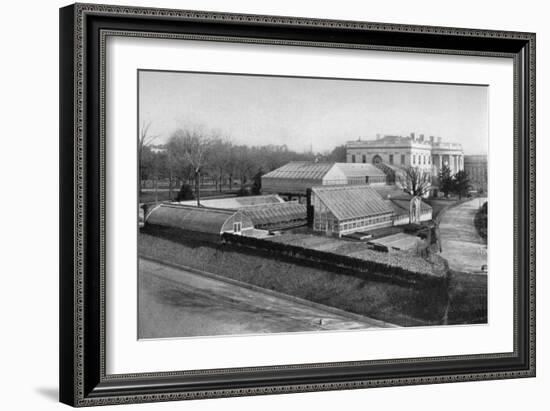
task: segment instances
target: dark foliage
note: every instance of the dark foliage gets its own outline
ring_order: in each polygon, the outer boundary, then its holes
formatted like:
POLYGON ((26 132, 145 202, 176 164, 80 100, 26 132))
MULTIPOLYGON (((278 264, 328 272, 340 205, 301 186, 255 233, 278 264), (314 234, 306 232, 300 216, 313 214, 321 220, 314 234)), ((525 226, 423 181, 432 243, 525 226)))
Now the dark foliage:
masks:
POLYGON ((261 188, 262 186, 261 181, 261 177, 264 173, 262 169, 260 167, 260 169, 253 177, 253 183, 251 189, 252 195, 260 195, 261 193, 261 188))
POLYGON ((474 223, 478 233, 483 239, 487 240, 487 233, 488 211, 488 204, 486 201, 479 209, 476 213, 474 220, 474 223))
POLYGON ((461 199, 467 195, 470 188, 471 188, 470 181, 468 174, 466 171, 463 170, 456 173, 453 178, 453 192, 459 196, 459 199, 461 199))
POLYGON ((179 201, 194 200, 195 198, 193 191, 193 190, 189 184, 182 184, 180 189, 176 197, 176 200, 179 201))
POLYGON ((252 188, 248 186, 243 186, 245 187, 241 187, 237 192, 237 196, 248 196, 253 195, 253 190, 252 188))
POLYGON ((339 145, 341 146, 336 146, 332 151, 327 157, 327 161, 338 162, 346 162, 347 150, 346 145, 339 145))
POLYGON ((445 165, 444 164, 439 173, 439 190, 443 192, 446 198, 453 190, 453 179, 451 173, 451 171, 449 167, 445 165))

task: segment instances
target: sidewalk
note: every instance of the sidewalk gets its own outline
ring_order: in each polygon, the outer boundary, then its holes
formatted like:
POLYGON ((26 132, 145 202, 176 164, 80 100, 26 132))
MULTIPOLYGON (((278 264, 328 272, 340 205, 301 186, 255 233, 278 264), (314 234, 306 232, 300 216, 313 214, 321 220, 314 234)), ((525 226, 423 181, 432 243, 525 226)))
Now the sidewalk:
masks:
POLYGON ((184 337, 200 336, 297 332, 331 330, 354 330, 395 326, 384 322, 282 294, 204 272, 154 261, 141 257, 139 265, 139 334, 140 338, 184 337))

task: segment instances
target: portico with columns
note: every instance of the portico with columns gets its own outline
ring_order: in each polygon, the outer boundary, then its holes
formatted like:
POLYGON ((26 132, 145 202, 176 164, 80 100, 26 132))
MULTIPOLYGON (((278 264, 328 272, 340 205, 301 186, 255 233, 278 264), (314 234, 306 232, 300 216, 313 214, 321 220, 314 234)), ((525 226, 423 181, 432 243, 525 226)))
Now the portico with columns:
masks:
POLYGON ((452 175, 460 171, 464 170, 464 155, 462 151, 454 150, 432 150, 432 156, 433 172, 436 176, 438 174, 444 165, 448 166, 452 175))

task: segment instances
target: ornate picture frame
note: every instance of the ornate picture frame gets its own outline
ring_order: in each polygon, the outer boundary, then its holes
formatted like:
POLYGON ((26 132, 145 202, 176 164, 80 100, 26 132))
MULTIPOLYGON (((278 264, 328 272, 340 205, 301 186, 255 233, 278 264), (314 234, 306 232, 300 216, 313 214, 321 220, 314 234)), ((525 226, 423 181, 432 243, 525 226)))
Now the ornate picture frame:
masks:
POLYGON ((69 405, 84 406, 346 389, 529 377, 535 377, 535 33, 530 33, 299 18, 84 4, 74 4, 60 10, 60 323, 60 401, 69 405), (106 212, 106 106, 106 40, 113 36, 158 39, 187 39, 235 43, 384 51, 456 56, 480 56, 488 58, 507 58, 513 60, 513 121, 514 179, 513 183, 514 225, 513 351, 462 355, 366 360, 359 358, 353 361, 227 368, 190 369, 143 373, 109 374, 106 370, 106 309, 106 232, 109 228, 106 212))

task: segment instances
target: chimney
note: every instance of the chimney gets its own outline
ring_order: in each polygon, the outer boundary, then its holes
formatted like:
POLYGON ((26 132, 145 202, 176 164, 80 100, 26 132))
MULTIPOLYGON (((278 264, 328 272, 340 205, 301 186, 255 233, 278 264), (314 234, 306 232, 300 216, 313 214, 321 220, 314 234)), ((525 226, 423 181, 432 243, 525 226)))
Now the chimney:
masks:
POLYGON ((419 136, 419 140, 420 142, 424 142, 424 134, 420 134, 419 136))
POLYGON ((307 226, 311 228, 313 227, 314 217, 314 208, 312 204, 311 203, 312 190, 311 188, 307 188, 306 193, 306 216, 307 226))
POLYGON ((377 133, 376 136, 376 140, 379 140, 381 138, 381 134, 379 133, 377 133))
POLYGON ((413 132, 411 132, 410 135, 411 140, 415 141, 415 133, 413 132))
POLYGON ((441 137, 437 137, 437 143, 441 143, 442 139, 441 137))
POLYGON ((434 141, 434 136, 429 136, 430 141, 433 145, 434 141))

